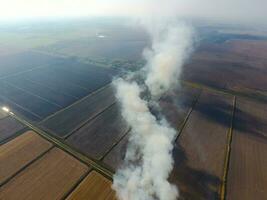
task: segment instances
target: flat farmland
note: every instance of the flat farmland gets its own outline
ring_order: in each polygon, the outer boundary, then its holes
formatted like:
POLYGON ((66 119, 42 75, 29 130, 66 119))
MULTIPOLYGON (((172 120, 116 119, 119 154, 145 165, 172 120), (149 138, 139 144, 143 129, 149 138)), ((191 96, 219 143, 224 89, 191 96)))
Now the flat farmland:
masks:
POLYGON ((37 122, 66 107, 78 100, 101 88, 110 83, 112 76, 117 73, 113 70, 101 68, 93 65, 83 64, 75 60, 68 58, 58 58, 56 57, 33 52, 26 52, 14 55, 13 56, 13 60, 7 56, 3 61, 9 67, 0 67, 0 101, 4 105, 9 106, 13 112, 31 121, 37 122), (3 68, 3 70, 11 68, 6 72, 1 70, 3 68), (43 65, 39 64, 43 62, 43 65))
POLYGON ((85 88, 71 82, 64 80, 64 78, 61 73, 56 75, 51 73, 47 73, 47 71, 45 68, 43 73, 42 70, 34 70, 28 73, 24 74, 23 73, 23 77, 35 83, 40 84, 51 89, 54 89, 60 92, 74 97, 77 99, 81 98, 85 96, 89 93, 85 88))
POLYGON ((12 55, 0 56, 1 63, 0 66, 0 78, 3 77, 19 73, 38 67, 53 63, 57 63, 62 59, 42 54, 28 51, 12 55))
POLYGON ((14 86, 6 82, 0 81, 0 94, 15 103, 37 115, 38 117, 43 118, 60 109, 60 107, 48 101, 30 93, 26 92, 25 91, 14 86))
POLYGON ((99 72, 98 68, 96 68, 92 69, 91 73, 81 73, 73 70, 69 70, 67 69, 69 68, 62 64, 62 65, 49 66, 49 68, 44 68, 38 72, 40 73, 38 74, 45 74, 49 75, 51 79, 61 80, 67 83, 71 83, 86 89, 88 93, 92 92, 109 83, 110 83, 112 77, 106 72, 99 73, 99 72))
POLYGON ((40 159, 36 161, 0 188, 0 199, 10 200, 15 199, 25 200, 48 199, 46 200, 57 199, 62 199, 66 194, 79 180, 88 170, 88 167, 81 163, 76 159, 57 148, 53 148, 40 159))
POLYGON ((227 191, 226 198, 231 200, 267 199, 267 176, 266 172, 267 160, 267 114, 266 104, 245 100, 237 97, 236 109, 233 127, 233 132, 231 149, 230 162, 227 180, 227 191))
POLYGON ((36 158, 47 150, 53 145, 35 133, 31 131, 27 131, 29 132, 24 133, 20 136, 19 136, 7 143, 3 144, 0 148, 0 159, 1 163, 0 168, 0 185, 9 178, 36 158))
POLYGON ((7 117, 3 119, 0 119, 0 143, 4 141, 6 139, 12 136, 24 128, 24 125, 23 125, 13 118, 11 117, 7 117))
POLYGON ((83 153, 92 157, 99 160, 105 155, 105 153, 109 151, 115 143, 119 141, 122 136, 129 130, 129 126, 125 122, 120 113, 120 109, 118 105, 114 104, 88 123, 72 134, 67 140, 67 142, 83 153))
POLYGON ((0 95, 0 104, 1 106, 5 106, 9 107, 9 108, 12 112, 18 114, 16 115, 22 116, 28 120, 34 122, 41 120, 41 119, 42 118, 37 115, 19 105, 9 99, 8 100, 5 96, 1 96, 1 93, 0 95))
POLYGON ((174 169, 170 177, 170 181, 176 184, 180 191, 181 198, 188 199, 219 199, 219 192, 223 175, 225 157, 226 155, 227 135, 229 131, 231 123, 233 107, 233 98, 228 96, 224 96, 207 92, 205 90, 201 95, 199 100, 191 114, 180 136, 177 141, 173 152, 175 165, 174 164, 174 169))
POLYGON ((64 107, 65 107, 76 101, 77 99, 69 95, 62 93, 61 93, 55 89, 51 89, 42 85, 38 84, 35 83, 20 76, 21 77, 11 77, 4 80, 11 84, 16 86, 18 88, 30 93, 38 96, 63 108, 64 107))
POLYGON ((117 200, 115 192, 111 188, 112 182, 104 177, 100 174, 95 171, 93 171, 89 173, 89 174, 78 186, 66 199, 69 200, 86 199, 91 200, 117 200))
POLYGON ((108 107, 115 102, 115 98, 113 89, 111 85, 108 86, 87 97, 65 109, 46 119, 40 124, 41 127, 60 137, 64 137, 74 131, 89 120, 104 110, 108 107))
POLYGON ((266 66, 267 62, 266 58, 267 44, 266 40, 231 40, 221 44, 203 44, 197 49, 189 62, 185 65, 182 78, 185 80, 194 82, 217 88, 222 88, 239 92, 239 88, 249 88, 253 90, 266 91, 267 89, 266 79, 267 71, 266 66))

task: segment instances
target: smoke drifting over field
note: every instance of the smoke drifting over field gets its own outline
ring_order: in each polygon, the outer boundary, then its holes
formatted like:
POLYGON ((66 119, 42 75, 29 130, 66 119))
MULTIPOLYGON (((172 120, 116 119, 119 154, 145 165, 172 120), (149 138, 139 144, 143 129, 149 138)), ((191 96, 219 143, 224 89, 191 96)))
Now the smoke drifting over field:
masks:
POLYGON ((114 176, 113 188, 115 189, 120 200, 175 200, 178 196, 178 188, 168 182, 168 178, 173 166, 172 152, 174 139, 176 135, 176 131, 168 124, 164 118, 160 120, 155 117, 150 111, 149 106, 157 104, 156 100, 163 94, 176 85, 183 63, 187 56, 190 50, 192 33, 190 28, 184 24, 178 24, 166 18, 164 22, 142 23, 147 30, 151 37, 152 42, 152 46, 144 50, 144 56, 147 62, 144 68, 146 75, 144 81, 145 85, 140 85, 136 82, 125 79, 118 79, 113 82, 117 91, 116 96, 121 104, 122 114, 126 121, 132 128, 124 163, 114 176), (150 101, 141 98, 141 94, 145 89, 151 96, 150 101))

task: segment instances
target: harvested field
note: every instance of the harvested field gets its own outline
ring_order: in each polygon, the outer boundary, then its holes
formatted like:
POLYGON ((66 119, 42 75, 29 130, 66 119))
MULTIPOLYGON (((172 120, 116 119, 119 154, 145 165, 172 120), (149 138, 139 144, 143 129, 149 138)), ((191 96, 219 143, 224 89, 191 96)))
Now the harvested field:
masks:
POLYGON ((23 129, 24 127, 24 125, 23 125, 13 118, 11 117, 7 117, 3 119, 0 119, 0 143, 4 141, 6 139, 12 136, 17 132, 23 129))
POLYGON ((76 200, 80 199, 80 200, 84 199, 93 200, 116 200, 116 196, 115 193, 116 192, 111 189, 111 182, 100 174, 94 171, 92 171, 78 186, 68 197, 67 200, 76 200))
POLYGON ((233 128, 233 133, 231 149, 230 162, 227 180, 227 192, 226 197, 230 200, 240 200, 263 199, 267 199, 267 175, 266 171, 267 161, 267 114, 266 104, 262 104, 237 98, 237 102, 233 128))
POLYGON ((170 177, 171 182, 176 183, 179 189, 181 197, 185 199, 218 199, 221 181, 223 174, 227 140, 227 136, 231 123, 233 98, 205 92, 203 92, 198 102, 190 116, 178 140, 174 150, 174 160, 175 162, 174 169, 170 177))
POLYGON ((89 169, 86 166, 75 159, 58 148, 54 148, 47 153, 40 159, 39 159, 24 170, 12 179, 6 184, 0 188, 0 199, 10 200, 14 199, 27 200, 45 199, 49 200, 53 199, 54 200, 61 199, 89 169))
POLYGON ((49 102, 39 97, 26 92, 23 90, 19 89, 15 86, 13 86, 5 82, 0 82, 0 91, 1 95, 24 108, 30 111, 35 114, 41 118, 43 118, 47 116, 52 113, 56 112, 60 107, 49 102))
POLYGON ((88 155, 98 160, 102 158, 116 142, 118 142, 121 137, 129 130, 129 127, 121 116, 119 106, 116 104, 110 107, 98 116, 88 123, 86 124, 67 139, 67 142, 83 153, 88 155))
POLYGON ((101 112, 107 107, 114 103, 115 99, 112 87, 109 85, 96 93, 89 96, 61 111, 50 117, 41 123, 41 127, 48 130, 57 136, 63 137, 69 134, 78 128, 83 124, 101 112))
POLYGON ((9 142, 4 144, 5 145, 0 146, 0 163, 1 161, 0 170, 0 185, 9 178, 40 155, 51 147, 53 145, 32 131, 29 131, 17 137, 9 142))

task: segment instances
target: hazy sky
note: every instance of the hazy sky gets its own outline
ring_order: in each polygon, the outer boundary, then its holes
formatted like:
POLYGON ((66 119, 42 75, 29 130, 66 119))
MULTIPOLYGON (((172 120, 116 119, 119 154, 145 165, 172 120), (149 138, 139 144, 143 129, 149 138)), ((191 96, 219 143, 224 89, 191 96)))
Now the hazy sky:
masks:
POLYGON ((118 16, 122 15, 139 16, 150 14, 151 12, 155 15, 161 15, 168 14, 170 9, 179 16, 190 17, 205 18, 223 21, 259 23, 267 24, 267 0, 0 0, 0 20, 5 20, 33 17, 48 17, 85 16, 118 16))

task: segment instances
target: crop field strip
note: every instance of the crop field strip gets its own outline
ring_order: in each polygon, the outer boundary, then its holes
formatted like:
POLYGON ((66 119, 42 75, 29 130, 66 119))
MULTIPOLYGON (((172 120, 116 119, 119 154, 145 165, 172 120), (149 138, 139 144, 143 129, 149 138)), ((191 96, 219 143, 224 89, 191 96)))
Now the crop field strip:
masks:
POLYGON ((104 177, 100 174, 95 171, 91 171, 85 178, 77 187, 66 199, 67 200, 87 199, 102 200, 116 200, 116 196, 115 191, 112 190, 111 187, 112 182, 104 177))
POLYGON ((94 95, 89 95, 85 98, 84 98, 68 107, 51 116, 40 123, 40 127, 44 129, 58 137, 64 138, 70 135, 77 130, 82 126, 90 121, 96 117, 110 107, 116 102, 113 91, 112 87, 113 86, 109 85, 105 87, 94 93, 94 95))
MULTIPOLYGON (((1 101, 6 103, 4 104, 10 105, 10 107, 14 109, 16 112, 21 113, 21 115, 27 116, 25 117, 33 121, 38 121, 43 118, 39 115, 38 115, 30 110, 17 104, 18 103, 15 103, 9 99, 6 98, 6 96, 3 96, 2 99, 5 99, 1 101)), ((91 96, 89 95, 96 93, 94 92, 93 92, 90 94, 86 96, 91 96)), ((68 102, 70 103, 73 103, 73 100, 76 101, 71 97, 72 98, 72 102, 68 102)), ((61 98, 62 100, 64 96, 62 96, 61 98)), ((61 108, 56 109, 58 110, 61 108)), ((98 89, 101 90, 101 89, 102 88, 98 89)), ((41 94, 43 93, 42 91, 41 94)), ((65 106, 67 105, 62 105, 65 106)), ((34 83, 33 85, 35 85, 34 83)))
POLYGON ((21 94, 24 93, 28 94, 32 96, 37 97, 37 98, 42 100, 50 104, 51 105, 55 106, 58 109, 62 108, 62 106, 46 98, 42 97, 39 95, 32 92, 28 91, 28 89, 26 89, 22 88, 23 83, 17 84, 10 83, 10 81, 9 81, 3 80, 5 81, 0 81, 1 84, 4 84, 12 88, 14 88, 22 92, 21 93, 21 94))
POLYGON ((13 112, 20 116, 21 116, 32 122, 40 121, 41 119, 42 118, 34 113, 33 113, 29 110, 14 102, 9 99, 8 99, 0 94, 0 105, 3 106, 8 107, 13 110, 11 111, 13 112))
MULTIPOLYGON (((110 70, 91 65, 74 62, 69 59, 56 58, 58 57, 44 55, 45 59, 49 63, 37 65, 36 63, 30 63, 29 66, 23 61, 27 60, 25 56, 27 57, 27 53, 18 56, 17 62, 13 62, 10 59, 6 64, 12 65, 14 69, 17 67, 17 71, 7 71, 8 75, 0 77, 2 82, 1 87, 2 87, 1 94, 2 103, 5 103, 11 107, 14 107, 14 110, 32 121, 38 121, 67 106, 79 99, 86 96, 104 86, 105 84, 110 83, 111 78, 108 74, 110 70), (96 79, 93 72, 104 77, 99 79, 99 81, 92 81, 96 79), (76 72, 76 68, 83 70, 83 73, 76 72), (60 74, 64 73, 64 76, 55 76, 55 73, 60 74), (32 106, 27 106, 30 101, 32 106), (64 68, 67 63, 68 69, 64 68), (20 69, 20 64, 24 66, 20 69), (41 104, 45 104, 42 106, 38 106, 41 104), (48 61, 50 57, 52 60, 48 61)), ((35 55, 40 55, 37 53, 28 53, 35 55)))
POLYGON ((89 122, 84 125, 67 138, 67 143, 73 146, 81 152, 95 159, 100 160, 107 151, 112 148, 113 144, 120 140, 121 137, 130 129, 122 117, 120 113, 120 109, 118 104, 114 104, 108 108, 89 122))
POLYGON ((38 53, 35 53, 27 51, 25 52, 19 53, 14 55, 6 56, 1 56, 0 73, 1 74, 0 78, 5 77, 7 77, 13 74, 18 74, 26 71, 31 70, 35 67, 39 67, 58 62, 63 59, 61 59, 54 57, 38 53), (31 60, 31 62, 28 61, 31 60))
POLYGON ((237 98, 235 119, 233 125, 233 133, 229 168, 227 176, 226 193, 226 199, 232 200, 261 199, 267 199, 267 177, 266 173, 267 159, 267 129, 266 104, 261 103, 240 98, 237 98))
POLYGON ((45 199, 61 199, 68 190, 70 190, 81 177, 89 170, 88 167, 63 151, 58 148, 54 147, 39 159, 30 165, 7 183, 1 187, 0 192, 0 198, 7 199, 36 199, 40 198, 45 199), (25 180, 29 180, 26 183, 25 180))
MULTIPOLYGON (((172 121, 172 125, 177 129, 178 134, 180 132, 192 110, 192 109, 198 100, 199 97, 201 93, 201 90, 197 89, 193 89, 193 91, 191 87, 184 87, 184 88, 177 90, 170 94, 168 94, 160 100, 160 105, 162 106, 163 114, 164 116, 164 110, 166 114, 167 112, 166 108, 167 109, 171 107, 170 106, 172 107, 171 115, 169 115, 169 119, 173 120, 172 121), (172 101, 175 100, 180 100, 178 99, 183 99, 182 104, 176 104, 176 101, 172 101), (168 104, 174 104, 172 105, 165 106, 168 104), (166 104, 162 104, 163 101, 166 104)), ((112 147, 106 155, 101 159, 103 163, 109 167, 111 171, 115 171, 119 166, 122 162, 124 155, 126 151, 127 144, 129 137, 129 133, 126 134, 126 135, 122 137, 120 141, 112 146, 112 147)))
POLYGON ((175 183, 180 190, 180 194, 183 198, 190 199, 219 199, 219 189, 221 185, 221 179, 223 176, 223 169, 225 158, 225 148, 227 144, 227 134, 231 124, 233 106, 230 96, 226 97, 216 94, 208 92, 204 90, 188 119, 177 141, 174 150, 174 160, 175 162, 174 169, 170 177, 171 182, 175 183))
MULTIPOLYGON (((215 93, 219 93, 219 94, 228 96, 230 95, 249 100, 256 101, 263 103, 267 103, 267 94, 266 92, 256 93, 244 93, 228 89, 217 88, 209 86, 194 82, 181 80, 182 84, 190 86, 194 88, 204 89, 211 92, 215 93)), ((252 92, 251 89, 250 91, 252 92)))
POLYGON ((7 98, 16 103, 29 110, 42 118, 56 111, 61 108, 54 106, 55 105, 49 103, 38 97, 32 95, 28 93, 28 94, 24 91, 20 90, 17 88, 13 87, 8 84, 1 84, 0 89, 1 94, 7 98))
POLYGON ((41 122, 40 120, 40 123, 44 123, 42 122, 49 120, 51 118, 52 118, 58 114, 64 111, 65 110, 69 109, 71 107, 76 105, 85 100, 91 96, 92 96, 103 90, 108 87, 110 87, 110 84, 108 84, 99 89, 91 93, 84 97, 79 99, 72 104, 71 104, 67 106, 63 109, 60 110, 55 113, 54 113, 51 115, 50 115, 42 120, 41 122))
POLYGON ((77 100, 77 98, 72 97, 72 96, 61 93, 60 92, 55 90, 56 89, 51 89, 43 86, 39 84, 34 83, 22 77, 20 79, 16 78, 5 80, 9 82, 8 83, 13 85, 21 89, 31 93, 40 97, 46 100, 55 104, 61 108, 63 108, 71 104, 77 100))
POLYGON ((21 130, 24 130, 25 126, 15 119, 9 116, 6 117, 1 119, 0 120, 0 145, 4 143, 8 140, 13 136, 17 135, 21 130))
MULTIPOLYGON (((6 165, 0 165, 2 175, 7 176, 5 173, 11 169, 6 166, 12 163, 11 172, 15 170, 15 173, 2 183, 0 179, 1 193, 0 198, 1 196, 7 199, 17 198, 14 196, 19 195, 21 199, 34 199, 41 196, 45 199, 64 199, 69 196, 77 196, 76 190, 81 190, 78 195, 85 195, 86 198, 97 195, 101 199, 105 197, 108 199, 115 199, 115 193, 111 188, 111 182, 109 177, 107 178, 97 172, 90 169, 90 165, 86 172, 73 182, 74 181, 69 179, 66 183, 65 177, 70 175, 66 172, 63 178, 62 171, 67 170, 64 163, 64 169, 62 168, 63 164, 61 160, 58 156, 47 156, 53 151, 59 151, 66 155, 67 154, 57 148, 56 148, 49 142, 41 137, 36 133, 32 131, 28 131, 6 144, 0 149, 3 154, 0 161, 6 165), (27 176, 31 176, 34 174, 35 179, 28 179, 28 181, 21 186, 21 182, 27 176), (64 183, 63 190, 65 186, 64 192, 62 192, 59 186, 64 179, 64 183), (50 157, 50 161, 46 161, 46 166, 43 161, 48 157, 50 157), (51 191, 52 187, 52 196, 46 191, 51 191), (49 182, 52 178, 53 175, 53 182, 49 182), (96 179, 91 176, 95 174, 96 179), (72 184, 67 189, 66 186, 72 184), (89 183, 93 181, 94 185, 89 183), (42 179, 41 183, 38 179, 42 179), (98 192, 94 192, 96 188, 98 192), (61 169, 60 173, 57 171, 61 169), (101 196, 99 192, 103 193, 101 196)), ((68 165, 73 166, 73 164, 69 164, 68 165)), ((0 173, 0 177, 2 177, 0 173)))
POLYGON ((0 153, 1 151, 0 158, 1 162, 0 171, 0 186, 4 185, 7 182, 17 174, 23 170, 33 162, 41 156, 45 154, 48 150, 52 148, 52 144, 41 137, 37 134, 32 131, 27 131, 1 146, 0 147, 0 153))

